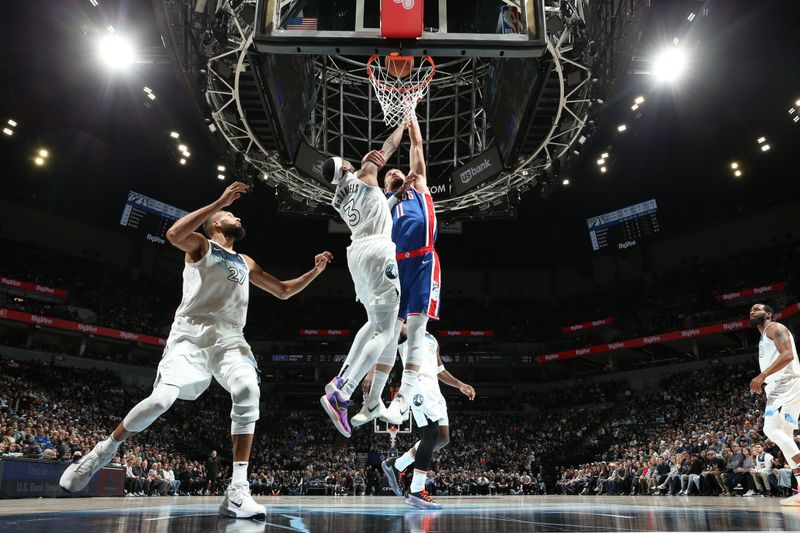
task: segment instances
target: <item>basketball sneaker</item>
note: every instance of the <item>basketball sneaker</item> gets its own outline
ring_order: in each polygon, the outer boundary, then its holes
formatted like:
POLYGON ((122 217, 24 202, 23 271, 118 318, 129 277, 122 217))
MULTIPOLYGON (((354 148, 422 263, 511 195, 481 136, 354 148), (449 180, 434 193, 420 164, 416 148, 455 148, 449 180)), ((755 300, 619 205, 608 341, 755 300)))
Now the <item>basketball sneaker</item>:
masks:
POLYGON ((405 503, 416 508, 431 510, 440 509, 443 507, 434 501, 426 490, 424 489, 419 492, 410 493, 406 496, 405 503))
POLYGON ((218 511, 221 515, 233 518, 254 519, 264 520, 266 515, 264 506, 257 504, 252 497, 250 492, 249 485, 245 484, 231 484, 225 492, 223 501, 218 511))
POLYGON ((118 448, 114 446, 103 446, 104 441, 99 443, 79 461, 72 464, 65 470, 60 479, 59 484, 62 488, 70 492, 77 492, 85 488, 95 474, 112 460, 118 448))
POLYGON ((351 435, 351 429, 348 418, 347 409, 351 402, 342 398, 341 394, 337 389, 331 393, 324 395, 320 398, 320 403, 330 418, 337 430, 344 436, 349 438, 351 435))
POLYGON ((394 466, 397 458, 393 457, 382 461, 381 466, 383 471, 386 476, 390 487, 397 496, 403 496, 403 491, 399 482, 399 474, 397 470, 394 466))
POLYGON ((335 391, 339 391, 344 384, 344 379, 339 376, 335 376, 325 387, 325 393, 330 394, 335 391))
POLYGON ((382 417, 386 410, 381 400, 378 400, 375 404, 371 405, 365 402, 362 406, 361 410, 352 417, 350 421, 352 427, 358 427, 367 423, 376 418, 382 417))
POLYGON ((391 424, 400 425, 408 418, 410 410, 408 403, 402 395, 397 394, 381 417, 381 419, 391 424))
POLYGON ((796 489, 795 494, 787 498, 779 500, 780 505, 785 506, 800 506, 800 489, 796 489))

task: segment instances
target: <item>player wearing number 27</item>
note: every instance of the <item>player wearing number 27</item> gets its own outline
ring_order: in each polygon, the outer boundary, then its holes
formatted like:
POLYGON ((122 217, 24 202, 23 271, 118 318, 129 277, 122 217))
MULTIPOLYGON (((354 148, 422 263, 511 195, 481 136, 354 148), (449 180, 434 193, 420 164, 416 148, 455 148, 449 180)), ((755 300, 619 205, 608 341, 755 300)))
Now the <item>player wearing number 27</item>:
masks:
POLYGON ((81 491, 96 473, 113 458, 122 441, 146 429, 178 399, 195 400, 206 390, 213 376, 232 396, 231 431, 233 445, 233 476, 218 512, 236 518, 265 518, 265 508, 254 501, 249 490, 247 469, 256 421, 259 417, 259 381, 254 356, 243 335, 249 297, 249 283, 281 299, 286 299, 301 291, 323 271, 333 257, 328 251, 316 255, 314 268, 294 280, 280 281, 264 271, 250 257, 233 251, 234 244, 246 235, 240 219, 224 209, 240 197, 249 187, 238 181, 228 187, 216 201, 181 218, 166 232, 170 243, 185 253, 182 300, 177 310, 158 370, 152 393, 133 408, 107 439, 97 444, 81 461, 70 466, 61 477, 60 486, 71 492, 81 491), (201 224, 208 238, 197 232, 201 224))
POLYGON ((404 127, 398 127, 385 142, 381 150, 368 153, 362 160, 360 170, 356 171, 353 165, 340 157, 330 158, 323 163, 322 175, 335 186, 332 204, 350 230, 352 243, 347 250, 347 262, 353 281, 357 298, 366 309, 367 321, 357 334, 340 372, 326 387, 320 402, 338 431, 347 438, 352 434, 347 412, 352 393, 381 354, 398 337, 400 325, 396 319, 400 303, 400 286, 395 245, 392 241, 392 219, 388 203, 378 183, 378 171, 396 150, 402 138, 404 127))

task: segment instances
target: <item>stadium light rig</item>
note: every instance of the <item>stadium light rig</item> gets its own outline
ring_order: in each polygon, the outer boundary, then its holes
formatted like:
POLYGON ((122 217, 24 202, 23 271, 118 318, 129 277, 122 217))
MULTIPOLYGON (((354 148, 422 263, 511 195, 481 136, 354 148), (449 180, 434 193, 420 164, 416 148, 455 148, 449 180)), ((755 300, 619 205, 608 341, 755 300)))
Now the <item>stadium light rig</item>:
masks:
POLYGON ((617 129, 618 132, 624 132, 627 128, 628 127, 624 124, 622 124, 618 126, 617 129))
POLYGON ((130 41, 116 34, 113 30, 113 26, 109 26, 110 35, 106 36, 98 41, 98 52, 101 63, 113 70, 124 70, 134 63, 136 54, 133 46, 130 41))
POLYGON ((180 136, 178 132, 174 131, 171 131, 169 135, 170 135, 171 138, 175 139, 179 139, 180 136))
POLYGON ((225 175, 223 174, 218 174, 216 179, 223 180, 225 179, 225 175))
POLYGON ((660 81, 669 83, 677 81, 685 72, 687 64, 687 57, 684 51, 676 46, 672 46, 667 48, 656 56, 653 62, 651 73, 660 81))

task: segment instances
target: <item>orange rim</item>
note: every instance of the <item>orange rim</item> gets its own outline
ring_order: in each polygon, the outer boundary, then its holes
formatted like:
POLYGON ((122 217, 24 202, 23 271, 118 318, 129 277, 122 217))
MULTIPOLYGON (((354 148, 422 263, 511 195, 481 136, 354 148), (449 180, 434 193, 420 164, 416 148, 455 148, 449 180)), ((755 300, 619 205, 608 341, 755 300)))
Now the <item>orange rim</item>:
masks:
MULTIPOLYGON (((413 86, 405 87, 394 87, 385 85, 375 78, 372 70, 374 61, 382 56, 373 53, 367 63, 367 70, 368 76, 372 81, 376 85, 383 90, 402 93, 413 91, 428 85, 435 75, 436 69, 435 63, 431 56, 420 56, 425 60, 429 62, 430 66, 430 71, 423 80, 413 86)), ((394 52, 386 57, 391 61, 407 60, 409 58, 413 58, 413 56, 399 56, 394 52)), ((380 66, 380 61, 378 61, 378 68, 384 68, 380 66)))

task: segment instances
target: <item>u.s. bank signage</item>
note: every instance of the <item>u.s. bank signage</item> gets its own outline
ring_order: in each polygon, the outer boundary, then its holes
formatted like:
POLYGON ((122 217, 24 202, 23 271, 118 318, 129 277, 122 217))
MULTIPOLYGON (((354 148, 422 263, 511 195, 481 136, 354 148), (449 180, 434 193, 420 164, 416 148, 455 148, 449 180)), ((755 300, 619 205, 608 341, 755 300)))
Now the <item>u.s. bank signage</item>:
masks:
POLYGON ((451 175, 453 190, 456 195, 460 195, 464 193, 500 173, 503 169, 502 161, 497 147, 493 146, 461 167, 453 171, 451 175))

